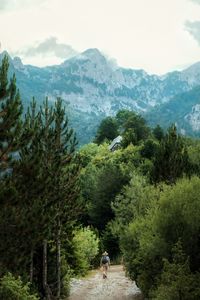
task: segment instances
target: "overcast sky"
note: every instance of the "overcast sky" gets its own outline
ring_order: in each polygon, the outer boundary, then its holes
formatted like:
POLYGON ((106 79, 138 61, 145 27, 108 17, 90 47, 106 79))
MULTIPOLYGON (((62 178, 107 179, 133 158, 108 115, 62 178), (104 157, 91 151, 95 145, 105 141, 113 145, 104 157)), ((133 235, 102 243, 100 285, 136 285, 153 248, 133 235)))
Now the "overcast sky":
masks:
POLYGON ((0 34, 1 50, 6 50, 13 55, 19 55, 25 63, 41 66, 59 63, 71 56, 90 48, 97 48, 110 57, 115 59, 120 66, 143 69, 150 73, 160 74, 177 69, 182 69, 200 60, 200 0, 0 0, 0 34))

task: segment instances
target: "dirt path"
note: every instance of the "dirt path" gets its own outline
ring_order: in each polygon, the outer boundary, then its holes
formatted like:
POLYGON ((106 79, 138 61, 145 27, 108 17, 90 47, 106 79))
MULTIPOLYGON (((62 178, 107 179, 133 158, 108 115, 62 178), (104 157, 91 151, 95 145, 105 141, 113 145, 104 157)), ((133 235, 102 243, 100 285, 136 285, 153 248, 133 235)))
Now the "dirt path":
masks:
POLYGON ((92 276, 88 278, 80 280, 73 279, 71 286, 71 292, 70 296, 68 300, 124 300, 141 300, 143 299, 139 289, 137 287, 134 282, 132 282, 127 278, 125 277, 125 273, 123 270, 122 266, 112 266, 109 270, 107 279, 102 279, 102 273, 98 270, 93 272, 92 276))

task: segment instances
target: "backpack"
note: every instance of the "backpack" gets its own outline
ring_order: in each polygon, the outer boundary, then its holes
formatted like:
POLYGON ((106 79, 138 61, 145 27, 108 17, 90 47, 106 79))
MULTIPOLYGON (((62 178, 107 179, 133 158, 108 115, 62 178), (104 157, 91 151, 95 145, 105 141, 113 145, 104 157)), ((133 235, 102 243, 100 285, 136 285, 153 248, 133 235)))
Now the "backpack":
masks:
POLYGON ((104 264, 108 263, 109 259, 108 260, 108 256, 104 255, 103 257, 102 255, 102 264, 104 264))

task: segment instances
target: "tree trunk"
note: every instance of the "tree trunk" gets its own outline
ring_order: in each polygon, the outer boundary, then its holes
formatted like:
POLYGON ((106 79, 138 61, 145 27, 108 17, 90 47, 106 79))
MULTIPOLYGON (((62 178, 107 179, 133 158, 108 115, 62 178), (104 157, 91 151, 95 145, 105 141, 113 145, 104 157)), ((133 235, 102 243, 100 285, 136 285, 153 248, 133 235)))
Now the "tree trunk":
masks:
POLYGON ((47 242, 45 239, 43 242, 43 287, 45 295, 47 300, 51 300, 51 292, 47 283, 47 274, 48 270, 47 263, 47 242))
POLYGON ((33 281, 33 260, 34 252, 32 248, 31 250, 31 254, 30 257, 31 255, 30 260, 30 282, 32 285, 33 281))
POLYGON ((47 281, 47 242, 45 239, 43 242, 43 287, 44 291, 46 291, 47 281))
POLYGON ((60 218, 58 219, 57 238, 56 242, 57 254, 57 299, 60 299, 61 289, 61 236, 60 238, 61 234, 60 218))

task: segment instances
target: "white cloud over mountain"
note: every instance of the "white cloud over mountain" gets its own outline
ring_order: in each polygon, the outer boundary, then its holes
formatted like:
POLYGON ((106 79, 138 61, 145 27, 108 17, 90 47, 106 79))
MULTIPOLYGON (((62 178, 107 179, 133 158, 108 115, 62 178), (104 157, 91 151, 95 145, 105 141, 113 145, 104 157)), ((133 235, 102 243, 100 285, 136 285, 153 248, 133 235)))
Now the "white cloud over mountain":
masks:
POLYGON ((186 29, 193 37, 198 43, 200 47, 200 21, 196 21, 192 22, 188 21, 185 23, 186 29))
POLYGON ((190 0, 195 3, 200 4, 200 0, 190 0))
POLYGON ((27 57, 31 57, 41 55, 39 56, 44 56, 53 55, 58 58, 65 59, 66 59, 73 56, 77 54, 77 52, 69 45, 63 43, 59 43, 56 37, 50 37, 41 42, 36 42, 35 44, 28 47, 23 50, 19 50, 14 54, 21 55, 27 57))
POLYGON ((149 72, 162 74, 179 66, 190 64, 200 60, 199 46, 192 37, 191 34, 196 37, 197 25, 191 23, 199 21, 200 11, 200 6, 194 4, 200 2, 200 0, 153 0, 149 1, 145 0, 64 0, 0 0, 0 41, 3 49, 13 53, 20 53, 24 63, 40 66, 59 63, 73 53, 72 47, 81 52, 89 48, 97 48, 112 57, 116 58, 118 65, 126 67, 143 68, 149 72), (187 31, 185 29, 185 20, 189 20, 187 31))

